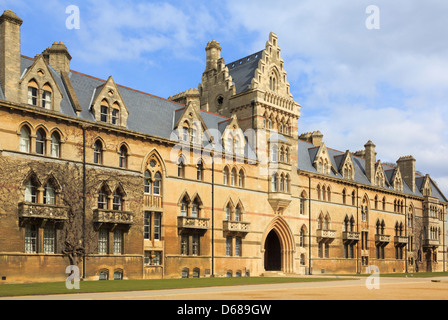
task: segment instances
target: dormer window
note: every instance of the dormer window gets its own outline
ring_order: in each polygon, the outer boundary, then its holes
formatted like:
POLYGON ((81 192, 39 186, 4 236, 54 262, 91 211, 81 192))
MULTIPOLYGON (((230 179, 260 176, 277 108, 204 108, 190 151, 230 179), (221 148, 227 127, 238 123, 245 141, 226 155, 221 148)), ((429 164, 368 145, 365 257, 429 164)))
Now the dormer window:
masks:
POLYGON ((101 119, 100 117, 101 122, 107 123, 108 121, 108 115, 109 109, 106 105, 102 105, 101 108, 101 119))
POLYGON ((118 125, 119 123, 119 109, 113 109, 112 112, 112 124, 114 125, 118 125))
POLYGON ((38 106, 38 86, 36 82, 34 81, 30 81, 28 85, 28 104, 35 106, 38 106))
POLYGON ((42 107, 46 109, 51 110, 52 108, 52 88, 47 84, 43 86, 42 101, 42 107))

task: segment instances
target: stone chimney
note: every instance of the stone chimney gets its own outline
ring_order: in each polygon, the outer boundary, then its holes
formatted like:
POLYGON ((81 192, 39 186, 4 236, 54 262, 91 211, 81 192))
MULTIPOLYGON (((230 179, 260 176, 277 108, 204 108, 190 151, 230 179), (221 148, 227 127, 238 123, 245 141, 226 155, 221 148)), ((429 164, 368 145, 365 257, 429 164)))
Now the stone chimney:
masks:
POLYGON ((221 51, 222 49, 218 41, 213 40, 207 44, 206 51, 206 57, 207 63, 205 72, 216 69, 217 70, 218 68, 218 62, 221 58, 221 51))
POLYGON ((376 162, 376 157, 377 153, 375 151, 376 146, 374 145, 372 141, 369 140, 365 146, 365 167, 366 175, 370 182, 374 183, 375 168, 376 162))
POLYGON ((319 131, 313 131, 315 132, 310 133, 312 132, 305 133, 300 135, 299 138, 300 139, 313 144, 316 147, 320 147, 323 143, 323 134, 319 131))
POLYGON ((416 174, 415 167, 416 160, 415 159, 412 155, 408 156, 405 156, 400 158, 397 162, 398 167, 400 170, 403 179, 413 192, 415 192, 416 185, 415 184, 415 178, 416 174))
POLYGON ((23 22, 15 13, 6 9, 0 18, 0 81, 3 92, 7 100, 17 102, 19 101, 19 84, 21 73, 21 26, 23 22))
POLYGON ((70 62, 72 58, 68 51, 67 47, 62 42, 58 42, 60 43, 55 42, 51 47, 46 49, 43 53, 45 59, 59 74, 65 73, 69 73, 70 69, 70 62))

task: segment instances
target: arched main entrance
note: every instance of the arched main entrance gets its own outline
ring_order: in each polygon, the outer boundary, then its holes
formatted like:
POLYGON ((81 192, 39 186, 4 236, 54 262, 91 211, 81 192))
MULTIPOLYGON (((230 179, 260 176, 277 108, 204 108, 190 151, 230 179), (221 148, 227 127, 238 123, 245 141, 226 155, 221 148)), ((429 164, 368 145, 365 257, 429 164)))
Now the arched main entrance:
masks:
POLYGON ((282 271, 281 259, 282 255, 281 254, 281 246, 280 241, 276 232, 272 230, 266 239, 265 246, 265 271, 282 271))
POLYGON ((295 249, 292 232, 285 220, 280 217, 276 217, 267 228, 266 231, 261 249, 264 254, 264 267, 265 271, 281 271, 287 273, 294 273, 294 258, 293 258, 295 249))

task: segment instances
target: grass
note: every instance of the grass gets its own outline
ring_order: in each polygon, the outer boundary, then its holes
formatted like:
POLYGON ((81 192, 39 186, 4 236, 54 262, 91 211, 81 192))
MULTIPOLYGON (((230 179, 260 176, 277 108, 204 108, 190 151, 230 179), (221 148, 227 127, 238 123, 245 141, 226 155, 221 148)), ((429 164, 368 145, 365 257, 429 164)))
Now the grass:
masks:
POLYGON ((152 280, 135 280, 113 281, 86 281, 80 283, 80 290, 68 290, 65 285, 65 282, 41 283, 13 284, 6 284, 0 285, 0 297, 26 296, 35 295, 48 295, 89 293, 115 292, 134 291, 160 290, 169 289, 195 288, 225 286, 253 285, 262 284, 292 283, 301 282, 335 281, 343 279, 327 278, 284 278, 276 277, 272 278, 266 277, 243 277, 241 278, 212 278, 190 279, 174 279, 152 280))

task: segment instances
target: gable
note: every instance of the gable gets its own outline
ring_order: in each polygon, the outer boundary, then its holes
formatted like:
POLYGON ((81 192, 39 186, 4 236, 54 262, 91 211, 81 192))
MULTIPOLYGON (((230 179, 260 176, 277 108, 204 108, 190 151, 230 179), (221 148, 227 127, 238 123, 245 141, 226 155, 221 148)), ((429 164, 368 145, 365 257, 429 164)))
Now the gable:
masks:
POLYGON ((110 77, 107 81, 95 89, 95 94, 91 106, 91 111, 93 114, 96 121, 124 127, 127 127, 127 121, 129 114, 129 112, 119 90, 112 77, 110 77))
POLYGON ((19 83, 20 91, 20 100, 22 103, 36 106, 55 111, 60 111, 63 95, 51 71, 42 55, 41 55, 36 58, 34 62, 26 71, 19 83), (29 93, 29 88, 34 88, 36 89, 35 93, 29 93), (50 95, 46 97, 44 93, 49 91, 50 95))

